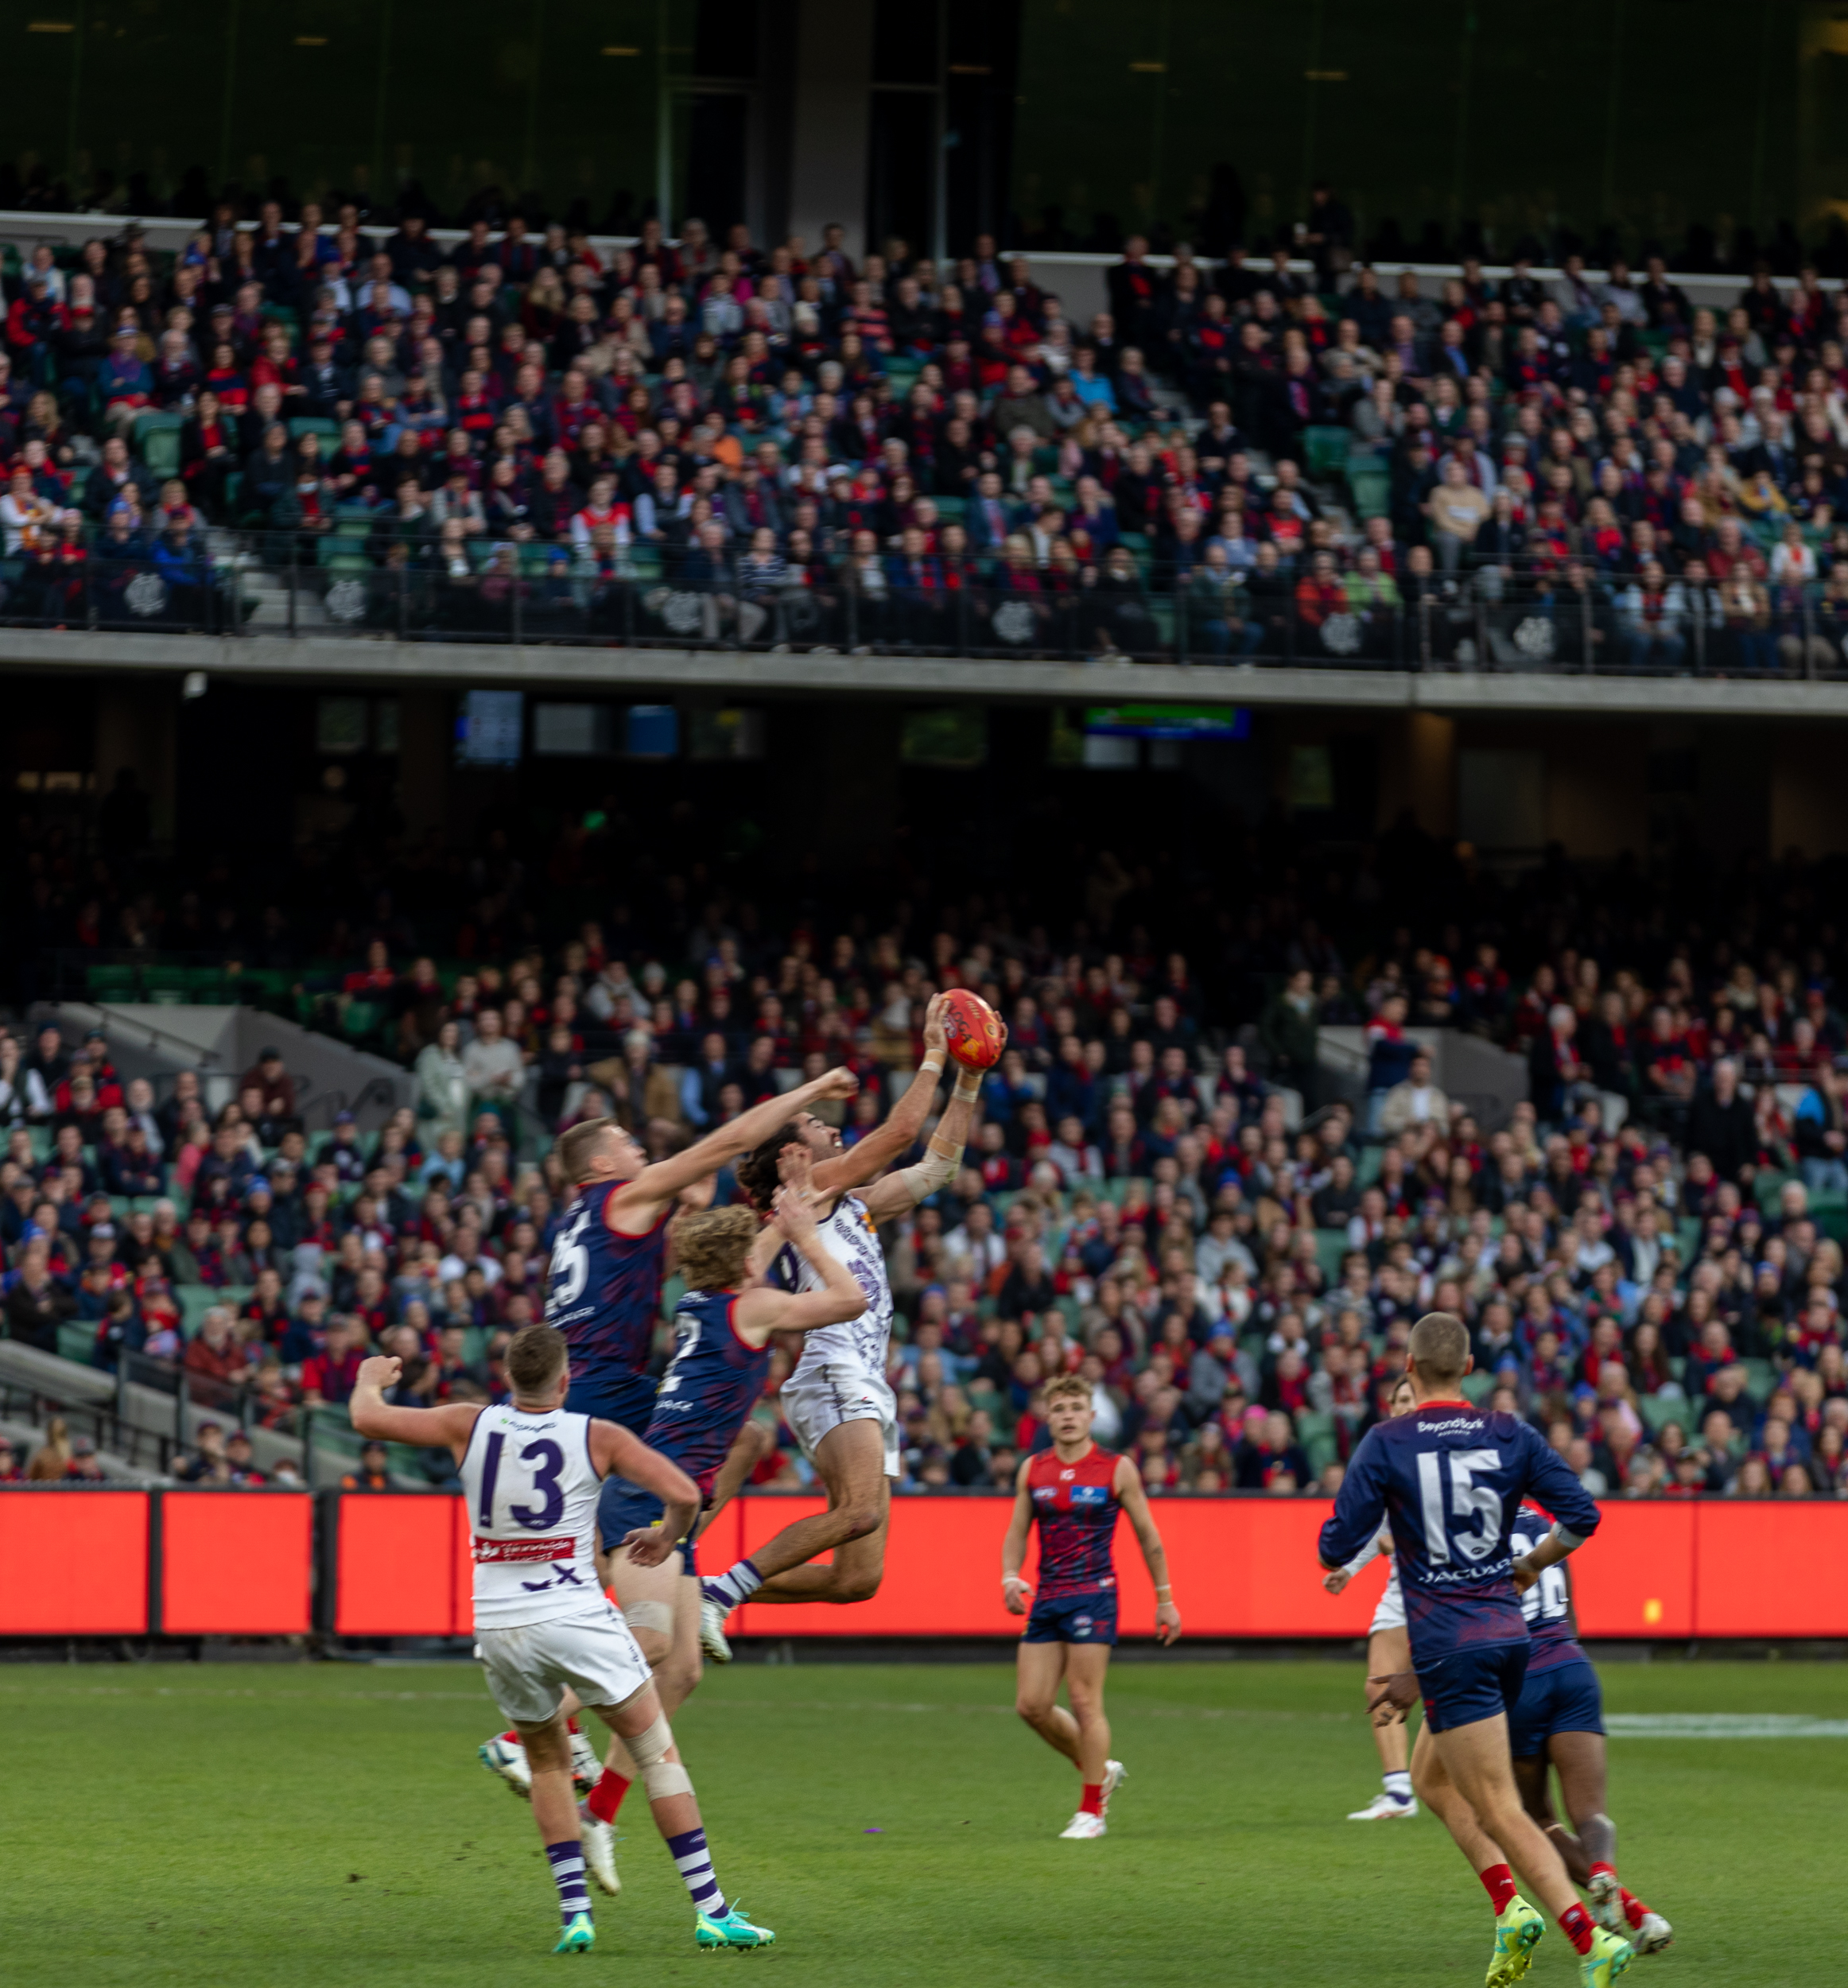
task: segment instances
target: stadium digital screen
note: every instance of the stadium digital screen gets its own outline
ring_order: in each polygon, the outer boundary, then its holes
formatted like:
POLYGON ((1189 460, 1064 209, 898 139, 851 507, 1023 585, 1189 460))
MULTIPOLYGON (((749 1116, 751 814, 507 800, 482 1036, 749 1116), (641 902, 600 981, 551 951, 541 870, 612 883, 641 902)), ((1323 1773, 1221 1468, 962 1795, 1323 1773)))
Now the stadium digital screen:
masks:
POLYGON ((522 755, 524 700, 522 693, 476 689, 464 693, 456 721, 456 761, 461 765, 509 767, 518 764, 522 755))
POLYGON ((1086 709, 1083 730, 1089 736, 1144 739, 1233 741, 1246 740, 1250 736, 1251 714, 1248 708, 1144 703, 1130 703, 1086 709))

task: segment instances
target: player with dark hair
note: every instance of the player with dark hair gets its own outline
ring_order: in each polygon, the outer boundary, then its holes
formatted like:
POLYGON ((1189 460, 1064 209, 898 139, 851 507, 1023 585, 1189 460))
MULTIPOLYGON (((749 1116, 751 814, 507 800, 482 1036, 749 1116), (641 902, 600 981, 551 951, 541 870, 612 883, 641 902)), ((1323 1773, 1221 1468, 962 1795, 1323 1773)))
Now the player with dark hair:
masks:
POLYGON ((1017 1477, 1015 1504, 1003 1546, 1004 1602, 1012 1613, 1031 1613, 1017 1654, 1017 1712, 1047 1743, 1075 1764, 1081 1776, 1081 1804, 1060 1836, 1070 1840, 1104 1837, 1109 1797, 1126 1776, 1122 1762, 1109 1757, 1111 1733, 1104 1708, 1105 1679, 1117 1632, 1117 1593, 1112 1549, 1118 1511, 1129 1517, 1156 1592, 1156 1637, 1165 1644, 1176 1640, 1182 1626, 1167 1578, 1165 1551, 1134 1459, 1101 1449, 1091 1439, 1094 1414, 1090 1384, 1076 1375, 1059 1375, 1045 1386, 1040 1400, 1054 1445, 1021 1462, 1017 1477), (1020 1574, 1031 1527, 1039 1527, 1039 1559, 1036 1587, 1020 1574), (1070 1712, 1055 1702, 1062 1675, 1071 1703, 1070 1712))
POLYGON ((1558 1515, 1556 1523, 1522 1564, 1524 1579, 1562 1561, 1597 1529, 1598 1507, 1535 1430, 1512 1414, 1480 1410, 1462 1396, 1459 1385, 1471 1365, 1467 1330, 1454 1314, 1435 1311, 1418 1320, 1409 1338, 1406 1366, 1418 1399, 1412 1413, 1376 1424, 1357 1449, 1318 1543, 1325 1571, 1341 1568, 1389 1522, 1406 1606, 1412 1670, 1373 1679, 1383 1688, 1374 1704, 1407 1706, 1422 1695, 1426 1718, 1413 1767, 1418 1794, 1444 1821, 1487 1889, 1497 1916, 1497 1940, 1487 1988, 1501 1988, 1525 1974, 1546 1922, 1516 1889, 1512 1859, 1579 1955, 1582 1988, 1606 1988, 1635 1959, 1634 1947, 1598 1924, 1579 1900, 1559 1852, 1521 1804, 1509 1749, 1509 1714, 1520 1698, 1528 1657, 1528 1633, 1518 1595, 1510 1540, 1522 1497, 1530 1493, 1558 1515))
MULTIPOLYGON (((656 1392, 649 1369, 670 1253, 670 1222, 676 1212, 709 1201, 712 1176, 772 1132, 790 1112, 828 1099, 851 1097, 859 1087, 851 1072, 835 1069, 782 1097, 767 1100, 677 1154, 653 1163, 635 1137, 613 1119, 599 1117, 571 1127, 558 1138, 554 1152, 573 1199, 551 1250, 544 1322, 564 1334, 573 1373, 567 1408, 640 1433, 648 1427, 656 1392)), ((689 1596, 678 1618, 652 1600, 639 1602, 629 1624, 669 1697, 677 1704, 697 1679, 699 1664, 697 1596, 689 1596)), ((477 1749, 481 1763, 522 1796, 527 1791, 528 1764, 517 1733, 503 1731, 477 1749)), ((588 1740, 573 1726, 570 1735, 578 1780, 588 1788, 599 1780, 600 1764, 588 1740)), ((606 1548, 621 1536, 612 1519, 601 1528, 606 1548)), ((606 1503, 623 1495, 619 1477, 604 1487, 606 1503)), ((624 1757, 612 1745, 608 1760, 620 1765, 624 1757)))
POLYGON ((654 1821, 674 1858, 696 1912, 696 1940, 701 1947, 767 1946, 775 1936, 750 1921, 720 1890, 693 1792, 641 1648, 600 1587, 595 1554, 602 1481, 618 1470, 660 1501, 667 1523, 632 1535, 623 1550, 638 1563, 664 1559, 698 1511, 697 1485, 683 1470, 618 1424, 566 1409, 569 1366, 565 1338, 549 1326, 531 1325, 514 1335, 506 1355, 511 1400, 491 1406, 459 1403, 426 1408, 389 1406, 383 1396, 401 1378, 402 1361, 379 1356, 362 1362, 349 1406, 352 1426, 363 1437, 451 1450, 457 1465, 472 1532, 474 1613, 479 1654, 495 1698, 519 1734, 530 1766, 531 1807, 558 1895, 564 1928, 554 1952, 588 1952, 596 1939, 585 1866, 587 1839, 611 1834, 603 1823, 582 1818, 574 1800, 565 1699, 591 1707, 640 1765, 654 1821))
MULTIPOLYGON (((705 1511, 712 1508, 716 1479, 764 1388, 774 1333, 809 1333, 856 1317, 865 1303, 859 1283, 821 1243, 810 1198, 798 1189, 780 1189, 767 1227, 749 1207, 736 1206, 681 1217, 675 1237, 680 1267, 689 1283, 675 1313, 676 1351, 659 1388, 644 1440, 651 1451, 671 1461, 693 1478, 705 1511), (818 1287, 794 1292, 768 1287, 759 1280, 771 1254, 784 1248, 794 1249, 815 1273, 818 1287)), ((699 1602, 693 1527, 675 1524, 657 1492, 646 1485, 614 1480, 600 1512, 609 1579, 626 1617, 652 1609, 658 1618, 697 1621, 699 1602), (635 1559, 629 1549, 664 1524, 670 1526, 671 1548, 660 1561, 635 1559)), ((611 1825, 635 1776, 632 1763, 611 1757, 584 1804, 588 1819, 611 1825)), ((693 1666, 659 1679, 663 1710, 674 1713, 699 1680, 697 1648, 693 1666)), ((612 1847, 606 1889, 615 1889, 612 1847)))
MULTIPOLYGON (((740 1188, 757 1208, 767 1213, 780 1183, 811 1188, 818 1197, 817 1225, 824 1244, 857 1279, 867 1303, 854 1321, 812 1333, 779 1396, 784 1416, 827 1489, 828 1509, 792 1524, 716 1578, 702 1580, 701 1646, 716 1662, 729 1660, 725 1618, 741 1602, 850 1604, 876 1594, 883 1573, 891 1478, 899 1474, 897 1404, 885 1372, 892 1319, 891 1289, 876 1225, 907 1212, 953 1179, 966 1140, 980 1075, 964 1067, 922 1160, 881 1180, 878 1176, 917 1141, 934 1103, 948 1054, 942 996, 926 1012, 923 1059, 914 1080, 883 1126, 847 1148, 836 1128, 807 1112, 794 1112, 737 1167, 740 1188), (831 1565, 806 1564, 831 1551, 831 1565)), ((791 1288, 813 1288, 817 1273, 786 1249, 771 1264, 771 1280, 791 1288)))
MULTIPOLYGON (((1640 1955, 1659 1951, 1673 1941, 1670 1923, 1621 1885, 1616 1869, 1616 1827, 1605 1810, 1607 1765, 1601 1687, 1597 1673, 1576 1637, 1569 1568, 1550 1565, 1526 1588, 1521 1599, 1531 1637, 1529 1660, 1521 1695, 1512 1715, 1510 1738, 1516 1778, 1528 1811, 1553 1841, 1573 1881, 1590 1893, 1593 1913, 1609 1931, 1629 1939, 1640 1955), (1567 1830, 1554 1815, 1549 1794, 1549 1768, 1558 1775, 1561 1798, 1574 1828, 1567 1830)), ((1549 1528, 1548 1516, 1531 1502, 1523 1502, 1512 1538, 1512 1551, 1523 1558, 1534 1552, 1549 1528)), ((1518 1558, 1515 1578, 1519 1586, 1523 1571, 1518 1558)))

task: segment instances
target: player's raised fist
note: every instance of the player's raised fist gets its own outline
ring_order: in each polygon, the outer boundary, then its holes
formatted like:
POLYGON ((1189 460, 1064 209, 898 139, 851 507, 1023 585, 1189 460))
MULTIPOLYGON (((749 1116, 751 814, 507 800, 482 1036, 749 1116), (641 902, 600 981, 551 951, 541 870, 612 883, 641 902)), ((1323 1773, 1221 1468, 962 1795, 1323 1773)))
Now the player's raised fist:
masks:
POLYGON ((363 1361, 356 1375, 356 1385, 363 1388, 376 1388, 382 1392, 395 1385, 402 1375, 402 1362, 398 1357, 374 1355, 363 1361))
POLYGON ((860 1087, 858 1077, 845 1066, 837 1066, 826 1072, 818 1081, 820 1086, 817 1094, 818 1097, 848 1099, 856 1095, 860 1087))

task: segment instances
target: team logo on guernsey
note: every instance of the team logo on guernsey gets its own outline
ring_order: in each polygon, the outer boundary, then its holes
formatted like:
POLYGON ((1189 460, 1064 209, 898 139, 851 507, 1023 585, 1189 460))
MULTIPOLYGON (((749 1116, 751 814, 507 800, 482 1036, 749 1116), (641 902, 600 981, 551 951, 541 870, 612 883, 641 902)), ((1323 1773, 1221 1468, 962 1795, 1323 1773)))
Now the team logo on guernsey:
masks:
POLYGON ((515 1563, 574 1559, 577 1543, 573 1537, 557 1537, 530 1540, 495 1540, 476 1536, 473 1540, 472 1557, 476 1563, 515 1563))
POLYGON ((1070 1494, 1073 1505, 1101 1505, 1108 1502, 1111 1494, 1108 1486, 1094 1485, 1074 1485, 1070 1494))

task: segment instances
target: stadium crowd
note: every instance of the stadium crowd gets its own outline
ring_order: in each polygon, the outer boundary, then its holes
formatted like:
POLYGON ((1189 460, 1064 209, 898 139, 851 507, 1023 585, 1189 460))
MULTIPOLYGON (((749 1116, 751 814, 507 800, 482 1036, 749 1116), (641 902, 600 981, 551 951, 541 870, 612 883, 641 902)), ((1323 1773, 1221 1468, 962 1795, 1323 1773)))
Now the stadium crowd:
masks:
POLYGON ((1793 289, 1759 272, 1726 310, 1695 309, 1661 264, 1488 278, 1472 260, 1433 297, 1364 263, 1305 274, 1285 250, 1155 267, 1137 237, 1108 273, 1109 309, 1083 322, 989 236, 941 268, 897 240, 856 262, 837 230, 763 249, 740 226, 719 243, 696 219, 611 250, 564 227, 475 223, 465 242, 439 247, 418 219, 369 233, 356 214, 267 204, 243 227, 227 207, 179 253, 155 254, 135 231, 62 253, 40 246, 10 287, 0 374, 6 614, 56 621, 207 615, 232 526, 266 561, 321 575, 334 619, 447 632, 523 628, 816 646, 942 646, 1190 656, 1495 657, 1666 671, 1835 669, 1848 607, 1848 373, 1840 292, 1806 269, 1793 289))
MULTIPOLYGON (((1646 941, 1648 973, 1559 945, 1516 977, 1488 942, 1455 961, 1397 932, 1353 963, 1307 918, 1253 963, 1243 1009, 1134 926, 1116 951, 1017 934, 1004 919, 960 938, 948 922, 922 943, 807 920, 770 935, 715 903, 670 947, 614 950, 596 924, 499 963, 394 957, 382 938, 347 975, 342 998, 376 1002, 417 1093, 379 1132, 305 1133, 285 1059, 266 1051, 213 1114, 190 1070, 164 1096, 116 1072, 105 1037, 0 1037, 0 1222, 6 1334, 109 1369, 128 1355, 174 1363, 198 1399, 235 1409, 229 1421, 289 1430, 305 1408, 342 1407, 369 1348, 402 1353, 410 1402, 491 1397, 510 1334, 542 1310, 547 1253, 566 1198, 548 1148, 557 1129, 611 1111, 660 1154, 831 1062, 854 1068, 863 1089, 841 1119, 849 1143, 880 1120, 917 1058, 923 1004, 935 988, 975 987, 1011 1027, 960 1177, 885 1239, 901 1322, 892 1347, 907 1492, 1007 1488, 1019 1452, 1046 1442, 1039 1390, 1050 1374, 1077 1370, 1093 1383, 1101 1440, 1132 1450, 1155 1493, 1326 1493, 1384 1404, 1412 1320, 1435 1306, 1470 1323, 1478 1390, 1535 1421, 1593 1491, 1613 1497, 1848 1495, 1848 1374, 1841 1316, 1848 1219, 1848 1121, 1837 1064, 1848 1047, 1828 950, 1646 941), (1528 1057, 1531 1097, 1493 1127, 1438 1088, 1418 1030, 1480 1033, 1528 1057), (1360 1023, 1369 1056, 1364 1095, 1331 1097, 1319 1031, 1360 1023)), ((261 1481, 241 1431, 212 1428, 180 1469, 215 1481, 261 1481)), ((790 1489, 810 1481, 786 1427, 759 1481, 790 1489)), ((29 1471, 95 1474, 56 1431, 29 1471)), ((371 1452, 347 1481, 388 1482, 387 1458, 371 1452)), ((780 1354, 759 1412, 776 1422, 780 1354)))

